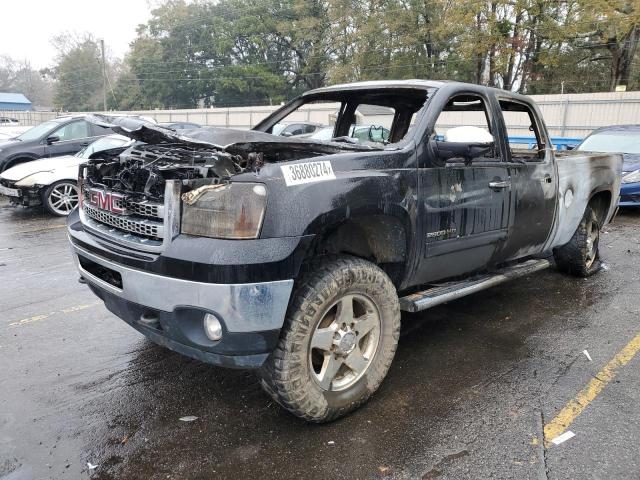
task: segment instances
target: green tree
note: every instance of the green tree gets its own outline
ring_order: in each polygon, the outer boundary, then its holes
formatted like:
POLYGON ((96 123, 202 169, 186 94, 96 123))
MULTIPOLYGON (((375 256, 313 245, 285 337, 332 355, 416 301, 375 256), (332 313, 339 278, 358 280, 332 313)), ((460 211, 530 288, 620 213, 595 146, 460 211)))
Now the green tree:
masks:
POLYGON ((102 70, 99 45, 90 35, 86 35, 81 38, 77 38, 64 35, 55 38, 54 43, 57 47, 59 52, 53 72, 57 81, 55 86, 53 102, 56 108, 69 111, 85 111, 100 108, 102 88, 102 70))

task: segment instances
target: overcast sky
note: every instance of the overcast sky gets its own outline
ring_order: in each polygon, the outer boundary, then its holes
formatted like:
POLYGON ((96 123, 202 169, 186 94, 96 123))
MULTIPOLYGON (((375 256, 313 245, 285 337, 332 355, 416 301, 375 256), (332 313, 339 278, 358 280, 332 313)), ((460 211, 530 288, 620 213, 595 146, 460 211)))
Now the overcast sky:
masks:
POLYGON ((59 33, 67 31, 80 33, 91 32, 95 38, 104 38, 107 49, 113 56, 122 57, 128 49, 128 45, 134 38, 137 25, 146 22, 150 16, 150 11, 158 0, 0 0, 0 55, 8 55, 17 60, 28 59, 34 68, 42 68, 51 65, 56 52, 50 42, 51 38, 59 33))

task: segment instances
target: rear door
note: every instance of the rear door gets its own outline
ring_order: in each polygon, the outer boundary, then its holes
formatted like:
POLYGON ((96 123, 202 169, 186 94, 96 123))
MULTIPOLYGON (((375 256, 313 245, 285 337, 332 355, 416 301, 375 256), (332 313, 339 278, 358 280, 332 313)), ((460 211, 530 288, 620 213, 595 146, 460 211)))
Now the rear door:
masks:
POLYGON ((435 123, 427 128, 430 136, 426 149, 428 153, 419 169, 419 216, 423 223, 423 257, 418 268, 417 283, 426 283, 441 279, 462 275, 483 269, 498 260, 497 254, 508 233, 511 186, 508 167, 504 160, 504 144, 500 127, 496 117, 496 101, 481 91, 453 94, 443 105, 435 123), (476 157, 470 159, 452 157, 446 160, 439 157, 433 147, 435 140, 440 150, 446 149, 449 142, 464 143, 488 143, 493 148, 476 157))
POLYGON ((500 119, 509 138, 514 139, 527 135, 533 140, 524 145, 519 145, 514 141, 509 143, 506 155, 507 165, 512 184, 511 197, 512 208, 509 234, 500 254, 506 260, 519 258, 540 253, 552 229, 555 216, 558 186, 553 151, 541 118, 532 105, 523 100, 505 96, 498 98, 501 114, 500 119), (533 143, 533 147, 528 149, 529 143, 533 143))

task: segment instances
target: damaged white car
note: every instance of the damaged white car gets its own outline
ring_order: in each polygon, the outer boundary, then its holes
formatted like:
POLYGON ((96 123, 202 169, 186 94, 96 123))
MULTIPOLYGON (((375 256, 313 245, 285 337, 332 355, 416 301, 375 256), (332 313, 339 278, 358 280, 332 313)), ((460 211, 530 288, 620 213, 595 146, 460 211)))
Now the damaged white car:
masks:
POLYGON ((118 155, 135 142, 127 137, 115 134, 100 138, 74 155, 55 157, 37 160, 20 164, 5 171, 0 176, 0 194, 7 196, 12 204, 29 207, 42 205, 51 213, 58 216, 67 216, 78 204, 78 191, 77 186, 78 166, 91 158, 101 157, 110 158, 118 155))

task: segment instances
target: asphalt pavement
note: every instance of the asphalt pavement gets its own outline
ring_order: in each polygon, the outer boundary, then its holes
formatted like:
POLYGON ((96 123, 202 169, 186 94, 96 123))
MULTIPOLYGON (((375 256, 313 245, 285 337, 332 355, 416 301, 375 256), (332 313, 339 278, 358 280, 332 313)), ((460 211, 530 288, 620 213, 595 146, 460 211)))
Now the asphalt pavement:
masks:
POLYGON ((49 216, 39 209, 17 209, 0 202, 0 479, 201 479, 216 478, 451 479, 640 478, 640 356, 633 340, 640 332, 640 211, 623 211, 601 237, 601 251, 607 266, 591 279, 572 278, 549 269, 416 315, 403 314, 403 332, 395 361, 384 384, 368 404, 350 416, 326 425, 309 425, 291 416, 263 394, 252 372, 222 369, 180 356, 155 345, 107 311, 85 285, 79 284, 70 256, 63 220, 49 216), (557 446, 544 433, 568 430, 576 435, 557 446), (189 423, 178 419, 186 416, 198 417, 189 423))

